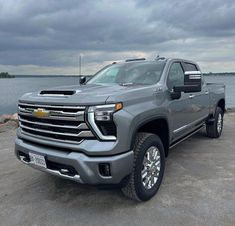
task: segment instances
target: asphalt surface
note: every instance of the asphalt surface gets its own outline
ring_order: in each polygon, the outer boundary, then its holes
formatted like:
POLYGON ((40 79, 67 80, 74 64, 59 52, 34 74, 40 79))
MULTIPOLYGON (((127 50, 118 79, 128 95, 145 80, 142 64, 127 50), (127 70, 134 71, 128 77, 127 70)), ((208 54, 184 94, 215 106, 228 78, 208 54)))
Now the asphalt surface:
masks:
POLYGON ((234 144, 235 138, 235 114, 226 114, 223 135, 218 139, 206 138, 204 130, 172 149, 166 163, 166 170, 162 185, 156 196, 148 202, 142 203, 137 203, 124 197, 118 189, 108 190, 102 190, 92 187, 81 185, 40 172, 20 163, 14 156, 14 144, 15 130, 8 130, 0 133, 0 225, 7 226, 17 225, 21 226, 62 225, 136 225, 214 225, 235 225, 235 148, 234 144))

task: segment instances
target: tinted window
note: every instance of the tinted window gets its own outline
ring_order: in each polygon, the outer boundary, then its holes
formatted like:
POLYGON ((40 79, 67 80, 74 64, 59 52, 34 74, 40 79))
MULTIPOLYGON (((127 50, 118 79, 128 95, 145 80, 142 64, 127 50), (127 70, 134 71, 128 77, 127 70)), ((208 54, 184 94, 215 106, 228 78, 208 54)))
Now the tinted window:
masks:
POLYGON ((173 63, 171 66, 171 67, 169 71, 167 83, 168 89, 171 91, 172 90, 174 86, 180 85, 184 85, 184 72, 180 63, 173 63))
POLYGON ((189 63, 184 63, 185 69, 185 71, 197 71, 197 69, 196 65, 189 63))
POLYGON ((123 84, 133 84, 148 85, 157 83, 160 79, 165 63, 161 62, 146 62, 142 63, 132 62, 134 63, 115 64, 105 68, 97 73, 91 80, 89 80, 87 84, 108 84, 112 83, 123 84))

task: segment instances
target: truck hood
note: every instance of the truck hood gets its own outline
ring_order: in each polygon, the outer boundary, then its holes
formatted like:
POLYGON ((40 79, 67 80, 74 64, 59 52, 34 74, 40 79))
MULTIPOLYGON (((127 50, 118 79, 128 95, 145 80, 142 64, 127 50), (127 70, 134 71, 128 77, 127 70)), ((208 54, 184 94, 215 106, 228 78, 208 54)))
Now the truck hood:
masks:
POLYGON ((20 102, 35 103, 39 104, 48 103, 52 104, 75 105, 90 105, 105 104, 110 97, 113 97, 107 102, 113 102, 114 100, 123 101, 122 100, 126 93, 130 94, 140 89, 143 89, 143 86, 132 86, 108 85, 89 84, 85 85, 81 85, 65 86, 42 90, 37 92, 29 93, 25 94, 20 98, 20 102))

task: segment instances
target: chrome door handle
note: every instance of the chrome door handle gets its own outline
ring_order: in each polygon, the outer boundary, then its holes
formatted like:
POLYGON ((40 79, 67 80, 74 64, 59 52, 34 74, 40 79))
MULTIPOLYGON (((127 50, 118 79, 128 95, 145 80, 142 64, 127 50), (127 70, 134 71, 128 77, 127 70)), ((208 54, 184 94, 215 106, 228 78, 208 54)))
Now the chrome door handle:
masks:
POLYGON ((195 95, 191 94, 189 96, 190 100, 191 99, 195 97, 195 95))
POLYGON ((209 91, 205 91, 205 94, 208 95, 209 93, 209 91))

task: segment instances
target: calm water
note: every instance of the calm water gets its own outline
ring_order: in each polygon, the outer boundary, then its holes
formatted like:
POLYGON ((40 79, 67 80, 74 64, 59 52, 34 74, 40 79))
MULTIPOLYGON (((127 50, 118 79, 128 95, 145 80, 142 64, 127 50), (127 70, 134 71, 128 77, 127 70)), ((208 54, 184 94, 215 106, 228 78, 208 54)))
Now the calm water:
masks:
POLYGON ((75 77, 44 77, 46 78, 39 77, 31 78, 33 77, 29 78, 20 78, 4 79, 0 79, 0 115, 2 114, 9 113, 13 113, 17 112, 17 108, 16 108, 18 100, 24 93, 35 91, 51 87, 60 86, 66 85, 79 84, 79 79, 75 77))
MULTIPOLYGON (((74 77, 58 77, 54 78, 48 77, 43 78, 41 77, 37 77, 35 78, 24 78, 4 79, 0 79, 0 115, 6 113, 14 113, 17 111, 16 107, 18 98, 25 93, 40 90, 45 88, 57 86, 68 85, 79 84, 78 78, 74 77)), ((226 86, 226 103, 227 107, 235 107, 235 76, 205 76, 206 82, 213 82, 224 83, 226 86)))

